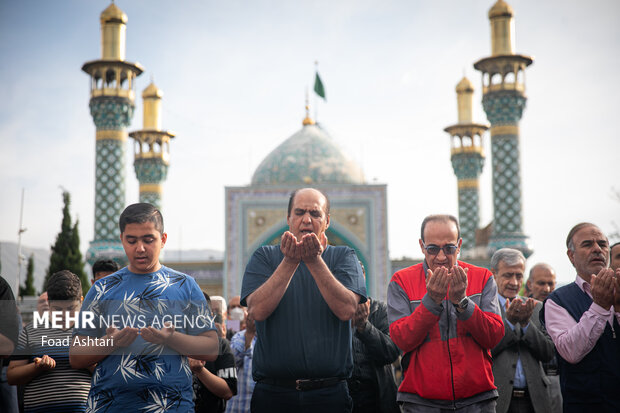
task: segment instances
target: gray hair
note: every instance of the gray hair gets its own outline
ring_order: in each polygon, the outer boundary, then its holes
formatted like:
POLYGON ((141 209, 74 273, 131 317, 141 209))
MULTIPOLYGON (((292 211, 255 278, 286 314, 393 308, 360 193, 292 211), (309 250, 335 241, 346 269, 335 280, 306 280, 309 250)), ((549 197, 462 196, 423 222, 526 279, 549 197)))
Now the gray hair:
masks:
POLYGON ((574 252, 575 248, 573 240, 574 235, 580 230, 586 227, 594 227, 598 229, 599 228, 595 225, 591 223, 587 222, 583 222, 576 225, 570 230, 566 240, 566 245, 568 249, 574 252))
POLYGON ((504 262, 505 265, 509 266, 513 266, 518 265, 522 263, 525 264, 526 260, 522 252, 518 250, 509 248, 503 248, 496 251, 493 255, 491 259, 490 265, 492 270, 497 270, 500 262, 504 262))

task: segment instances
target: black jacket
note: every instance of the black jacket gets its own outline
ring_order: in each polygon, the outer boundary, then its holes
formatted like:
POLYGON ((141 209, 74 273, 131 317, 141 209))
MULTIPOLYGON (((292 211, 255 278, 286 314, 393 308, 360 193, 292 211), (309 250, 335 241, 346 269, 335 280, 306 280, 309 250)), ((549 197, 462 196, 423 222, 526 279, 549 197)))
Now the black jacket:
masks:
POLYGON ((371 301, 368 320, 364 329, 361 333, 356 329, 354 334, 363 344, 365 348, 365 355, 371 362, 374 367, 375 374, 378 385, 378 395, 382 413, 401 412, 396 400, 397 390, 391 364, 399 357, 400 351, 389 337, 389 325, 387 315, 387 307, 384 302, 372 299, 371 301))

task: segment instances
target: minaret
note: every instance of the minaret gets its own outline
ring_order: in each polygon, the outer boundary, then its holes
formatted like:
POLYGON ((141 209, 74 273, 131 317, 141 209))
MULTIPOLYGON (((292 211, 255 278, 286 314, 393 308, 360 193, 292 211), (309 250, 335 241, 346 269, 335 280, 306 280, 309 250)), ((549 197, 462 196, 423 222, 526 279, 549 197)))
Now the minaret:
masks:
POLYGON ((484 132, 488 129, 488 125, 473 123, 473 95, 474 89, 472 83, 465 76, 456 86, 458 114, 458 123, 447 127, 443 129, 451 135, 451 161, 458 183, 459 218, 463 243, 463 255, 471 254, 475 246, 475 234, 478 227, 480 218, 479 209, 479 177, 483 168, 485 157, 482 141, 484 132))
POLYGON ((138 64, 125 61, 125 45, 127 16, 113 3, 102 12, 100 17, 101 29, 101 59, 85 63, 81 69, 90 75, 90 111, 96 127, 95 230, 94 238, 87 253, 87 259, 91 264, 100 257, 112 258, 124 264, 126 260, 119 237, 118 219, 125 206, 125 149, 127 137, 126 129, 129 125, 133 116, 135 95, 134 86, 134 79, 142 73, 144 69, 138 64))
POLYGON ((166 178, 169 165, 169 153, 170 139, 176 135, 169 131, 161 130, 161 101, 163 94, 153 82, 142 92, 143 104, 143 129, 128 134, 135 140, 134 149, 134 167, 140 186, 140 202, 149 202, 161 211, 162 183, 166 178))
POLYGON ((491 254, 499 248, 508 247, 518 249, 527 257, 533 252, 529 244, 529 239, 523 232, 519 143, 519 122, 526 103, 525 86, 525 70, 533 61, 532 57, 514 53, 514 25, 512 8, 502 0, 498 0, 488 13, 491 29, 492 55, 476 62, 473 67, 482 72, 483 94, 482 103, 491 127, 492 172, 494 217, 492 233, 487 250, 491 254))

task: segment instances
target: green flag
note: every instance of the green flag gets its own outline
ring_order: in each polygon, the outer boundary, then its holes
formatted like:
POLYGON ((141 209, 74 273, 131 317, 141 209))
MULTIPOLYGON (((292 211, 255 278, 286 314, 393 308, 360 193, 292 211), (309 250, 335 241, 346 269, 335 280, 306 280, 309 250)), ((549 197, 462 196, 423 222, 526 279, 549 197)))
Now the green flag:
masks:
POLYGON ((317 71, 316 74, 314 87, 314 90, 317 95, 321 97, 326 101, 325 92, 323 84, 317 71))

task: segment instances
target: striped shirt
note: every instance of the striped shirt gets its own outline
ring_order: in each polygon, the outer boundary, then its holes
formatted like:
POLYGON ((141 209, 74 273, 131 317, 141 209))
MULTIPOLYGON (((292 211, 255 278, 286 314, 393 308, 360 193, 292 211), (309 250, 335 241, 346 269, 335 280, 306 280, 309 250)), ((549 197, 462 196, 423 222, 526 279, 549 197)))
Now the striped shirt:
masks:
POLYGON ((256 335, 252 340, 250 348, 245 349, 245 334, 246 330, 242 330, 234 335, 231 340, 231 345, 233 353, 235 357, 235 362, 238 369, 238 381, 237 394, 229 400, 226 409, 226 413, 249 413, 250 409, 252 394, 254 389, 255 383, 252 377, 252 360, 253 352, 256 340, 256 335))
POLYGON ((72 329, 66 330, 40 327, 34 328, 31 322, 20 333, 17 346, 11 360, 26 360, 33 363, 35 357, 41 357, 47 355, 55 360, 56 364, 55 368, 43 372, 25 385, 24 394, 24 413, 82 412, 86 411, 86 403, 90 387, 91 375, 89 371, 85 369, 78 370, 71 368, 69 361, 69 348, 72 338, 72 329))

